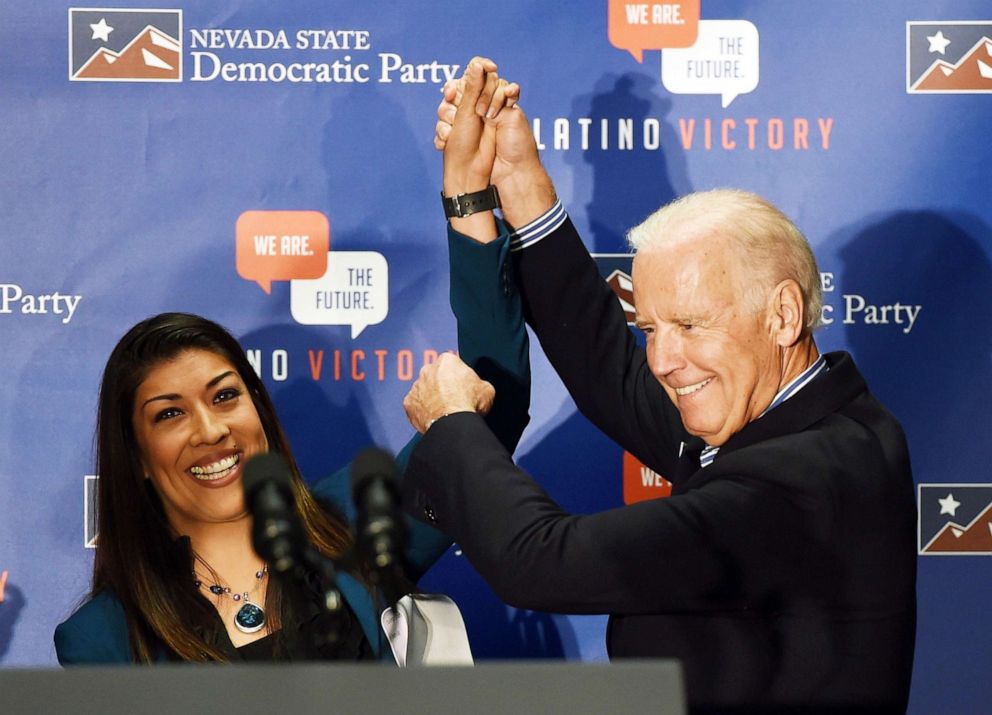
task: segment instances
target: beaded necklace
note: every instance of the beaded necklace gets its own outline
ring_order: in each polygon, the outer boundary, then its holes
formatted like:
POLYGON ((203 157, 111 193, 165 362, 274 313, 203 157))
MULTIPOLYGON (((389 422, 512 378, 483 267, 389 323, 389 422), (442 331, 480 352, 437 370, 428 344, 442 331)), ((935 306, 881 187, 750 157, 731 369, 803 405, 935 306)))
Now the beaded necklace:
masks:
MULTIPOLYGON (((258 591, 265 576, 268 572, 267 565, 255 572, 256 583, 251 592, 233 593, 230 587, 216 583, 208 585, 193 569, 194 584, 197 589, 205 586, 214 595, 220 597, 225 595, 231 598, 235 603, 243 603, 234 617, 234 624, 239 631, 246 634, 254 633, 260 630, 265 626, 266 618, 264 610, 260 604, 251 600, 251 595, 258 591)), ((200 555, 195 555, 195 559, 205 566, 208 572, 216 578, 216 572, 200 555)))

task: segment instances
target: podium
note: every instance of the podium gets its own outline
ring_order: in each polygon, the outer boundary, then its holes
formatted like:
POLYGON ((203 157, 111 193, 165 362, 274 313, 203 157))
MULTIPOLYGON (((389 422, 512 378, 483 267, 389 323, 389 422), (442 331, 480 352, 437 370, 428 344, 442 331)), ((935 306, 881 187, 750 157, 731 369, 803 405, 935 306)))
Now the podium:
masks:
POLYGON ((657 660, 598 664, 543 662, 484 663, 473 667, 431 667, 402 669, 380 664, 218 665, 190 665, 83 667, 64 670, 0 670, 0 710, 6 715, 26 713, 70 713, 74 715, 110 715, 132 713, 151 715, 209 713, 213 715, 292 715, 371 714, 476 715, 528 713, 574 715, 613 713, 652 713, 656 715, 685 715, 686 705, 680 665, 674 661, 657 660))

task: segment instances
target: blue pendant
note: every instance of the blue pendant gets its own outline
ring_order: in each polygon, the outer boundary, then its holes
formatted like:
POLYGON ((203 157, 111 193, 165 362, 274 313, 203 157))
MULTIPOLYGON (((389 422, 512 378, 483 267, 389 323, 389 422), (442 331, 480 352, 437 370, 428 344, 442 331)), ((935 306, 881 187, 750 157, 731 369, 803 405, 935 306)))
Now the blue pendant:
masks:
POLYGON ((255 633, 265 626, 265 614, 263 609, 259 606, 251 602, 246 600, 235 616, 235 624, 239 631, 248 634, 255 633))

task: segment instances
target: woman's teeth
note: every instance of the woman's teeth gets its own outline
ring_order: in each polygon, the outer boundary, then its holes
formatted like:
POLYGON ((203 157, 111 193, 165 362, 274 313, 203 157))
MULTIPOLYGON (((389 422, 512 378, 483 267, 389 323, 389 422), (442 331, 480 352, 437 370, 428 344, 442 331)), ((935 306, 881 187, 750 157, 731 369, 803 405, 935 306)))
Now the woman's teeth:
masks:
POLYGON ((220 479, 227 475, 238 465, 240 458, 238 454, 235 454, 205 466, 192 466, 189 470, 196 479, 203 481, 212 481, 220 479))

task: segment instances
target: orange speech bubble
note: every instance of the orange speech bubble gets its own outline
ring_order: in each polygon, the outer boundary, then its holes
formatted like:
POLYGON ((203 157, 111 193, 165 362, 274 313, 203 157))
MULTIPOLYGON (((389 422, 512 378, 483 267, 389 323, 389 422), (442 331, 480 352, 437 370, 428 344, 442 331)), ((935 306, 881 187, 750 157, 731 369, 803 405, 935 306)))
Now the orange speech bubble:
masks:
POLYGON ((611 44, 619 49, 627 50, 639 63, 643 63, 643 51, 647 49, 682 48, 692 46, 697 38, 700 13, 700 0, 674 0, 667 2, 658 2, 630 0, 609 0, 608 21, 608 33, 611 44))
POLYGON ((243 278, 257 282, 266 293, 271 293, 271 282, 276 280, 309 279, 319 278, 326 272, 330 239, 330 228, 328 218, 318 211, 246 211, 241 214, 236 223, 236 263, 238 274, 243 278))
POLYGON ((624 503, 629 505, 638 502, 670 496, 672 491, 672 483, 663 476, 646 466, 630 453, 625 451, 623 455, 623 495, 624 503))

